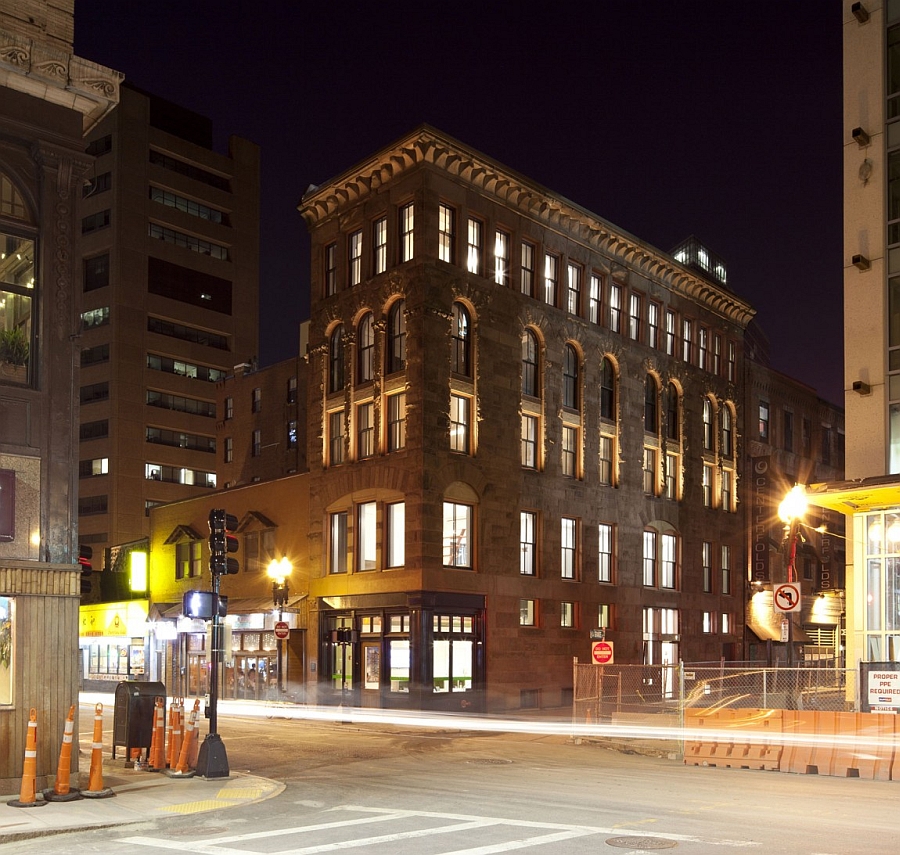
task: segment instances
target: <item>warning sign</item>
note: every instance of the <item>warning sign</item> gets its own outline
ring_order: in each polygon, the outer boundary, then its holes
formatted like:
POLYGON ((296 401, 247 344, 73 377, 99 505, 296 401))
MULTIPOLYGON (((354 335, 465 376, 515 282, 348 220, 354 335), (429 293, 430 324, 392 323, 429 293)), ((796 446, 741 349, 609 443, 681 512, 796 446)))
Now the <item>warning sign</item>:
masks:
POLYGON ((889 710, 894 711, 900 708, 900 671, 868 671, 868 704, 872 710, 889 710))
POLYGON ((612 642, 602 641, 596 641, 592 643, 591 653, 592 655, 592 661, 596 664, 614 664, 614 650, 612 642))

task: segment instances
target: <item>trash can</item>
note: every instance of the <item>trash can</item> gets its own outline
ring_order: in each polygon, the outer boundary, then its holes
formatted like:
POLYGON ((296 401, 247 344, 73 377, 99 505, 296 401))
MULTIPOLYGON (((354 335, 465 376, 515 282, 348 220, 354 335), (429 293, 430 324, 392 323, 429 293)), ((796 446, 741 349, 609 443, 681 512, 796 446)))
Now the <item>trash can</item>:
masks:
POLYGON ((115 691, 112 754, 112 759, 116 758, 116 746, 124 746, 126 761, 130 760, 132 747, 149 750, 152 740, 155 701, 157 697, 166 698, 166 689, 162 682, 124 681, 118 684, 115 691))

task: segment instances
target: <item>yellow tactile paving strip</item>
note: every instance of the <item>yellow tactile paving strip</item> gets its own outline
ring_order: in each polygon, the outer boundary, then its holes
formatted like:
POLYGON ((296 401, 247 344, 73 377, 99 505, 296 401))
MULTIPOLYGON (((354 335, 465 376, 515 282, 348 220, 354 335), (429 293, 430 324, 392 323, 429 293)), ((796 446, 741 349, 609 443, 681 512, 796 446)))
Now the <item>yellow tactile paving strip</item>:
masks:
POLYGON ((240 803, 246 803, 256 801, 276 793, 281 788, 275 784, 271 786, 226 786, 219 790, 215 798, 183 803, 157 808, 158 812, 189 814, 204 812, 234 805, 240 803))

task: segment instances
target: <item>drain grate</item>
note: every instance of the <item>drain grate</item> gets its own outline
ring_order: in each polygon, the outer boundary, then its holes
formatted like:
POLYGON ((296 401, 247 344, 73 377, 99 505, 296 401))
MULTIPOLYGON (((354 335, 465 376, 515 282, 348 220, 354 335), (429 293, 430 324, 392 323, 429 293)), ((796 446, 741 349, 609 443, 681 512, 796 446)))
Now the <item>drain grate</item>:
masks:
POLYGON ((676 848, 676 841, 660 838, 641 836, 623 836, 607 839, 606 843, 611 846, 625 849, 656 850, 676 848))
POLYGON ((467 763, 474 765, 504 765, 511 764, 513 761, 507 759, 493 758, 479 758, 467 760, 467 763))

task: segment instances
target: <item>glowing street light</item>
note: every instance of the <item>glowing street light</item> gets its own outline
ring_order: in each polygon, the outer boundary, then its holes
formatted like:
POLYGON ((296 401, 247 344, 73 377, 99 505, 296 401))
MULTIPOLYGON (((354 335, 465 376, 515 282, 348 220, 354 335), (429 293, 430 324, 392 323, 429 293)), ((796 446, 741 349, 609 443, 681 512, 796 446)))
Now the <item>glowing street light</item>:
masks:
MULTIPOLYGON (((779 505, 778 512, 779 518, 785 523, 787 531, 788 562, 787 567, 787 582, 791 583, 795 582, 795 568, 797 544, 799 536, 799 529, 808 508, 804 486, 797 484, 789 491, 779 505)), ((787 663, 789 667, 793 665, 794 654, 793 645, 793 614, 789 613, 786 618, 788 622, 787 626, 788 632, 787 663)))
MULTIPOLYGON (((280 624, 283 619, 283 610, 288 598, 288 585, 287 578, 291 575, 292 565, 285 554, 280 560, 273 559, 268 565, 267 574, 272 580, 272 590, 273 602, 278 611, 278 620, 280 624)), ((284 692, 283 681, 283 639, 276 639, 277 644, 276 653, 276 668, 277 682, 279 693, 284 692)))

